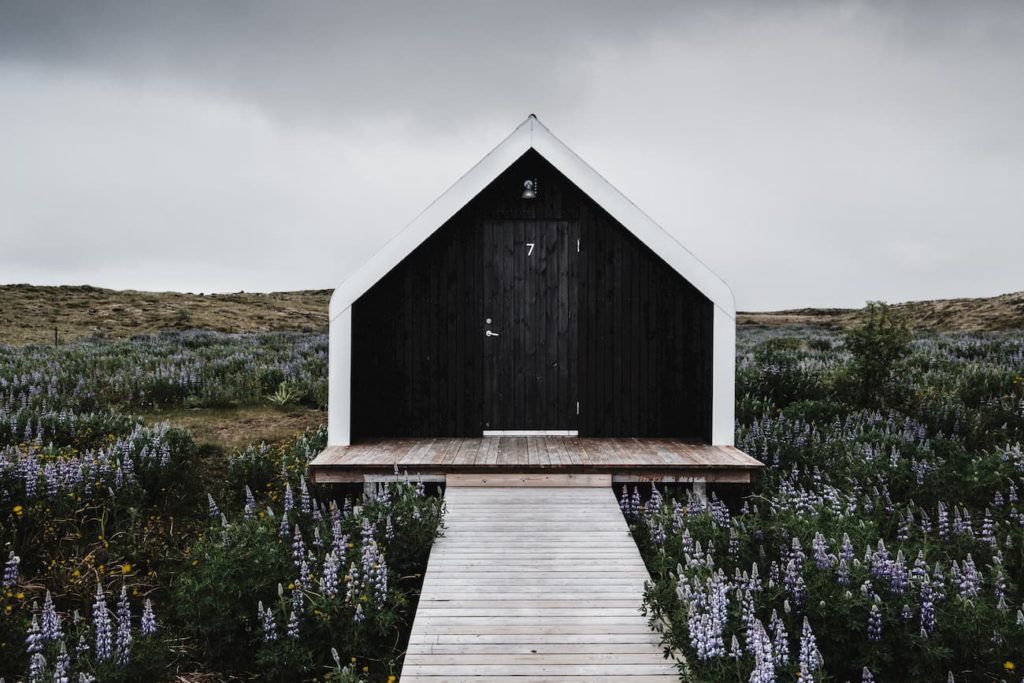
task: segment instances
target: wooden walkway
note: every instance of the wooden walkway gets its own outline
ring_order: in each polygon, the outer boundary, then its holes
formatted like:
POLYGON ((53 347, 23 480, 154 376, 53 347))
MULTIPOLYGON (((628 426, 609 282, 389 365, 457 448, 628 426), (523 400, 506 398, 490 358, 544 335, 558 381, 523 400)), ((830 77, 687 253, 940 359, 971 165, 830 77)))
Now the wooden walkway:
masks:
POLYGON ((556 472, 611 474, 614 482, 647 481, 750 483, 753 475, 764 466, 760 462, 732 446, 715 446, 682 440, 650 438, 599 438, 540 436, 517 437, 504 436, 476 438, 417 438, 371 440, 348 446, 330 446, 310 463, 309 472, 314 481, 324 483, 378 481, 397 470, 427 480, 444 481, 444 475, 451 473, 519 472, 527 473, 556 472))
MULTIPOLYGON (((664 658, 657 636, 640 613, 644 583, 649 577, 610 487, 610 476, 583 478, 591 487, 564 488, 447 486, 444 536, 437 541, 432 550, 402 672, 401 683, 519 683, 603 681, 652 682, 679 681, 673 662, 664 658)), ((460 483, 475 483, 469 476, 460 483)))

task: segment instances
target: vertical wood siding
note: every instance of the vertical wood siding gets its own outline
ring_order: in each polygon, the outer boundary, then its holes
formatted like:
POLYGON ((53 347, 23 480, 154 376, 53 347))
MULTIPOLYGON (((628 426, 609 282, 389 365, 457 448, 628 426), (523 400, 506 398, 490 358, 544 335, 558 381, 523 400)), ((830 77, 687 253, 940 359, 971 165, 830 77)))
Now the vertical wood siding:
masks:
MULTIPOLYGON (((484 227, 486 222, 566 221, 579 231, 580 251, 566 254, 577 261, 564 267, 577 282, 544 282, 559 297, 544 298, 558 329, 554 343, 528 351, 528 357, 559 361, 559 368, 550 367, 549 381, 573 387, 581 406, 578 427, 581 435, 686 437, 710 440, 711 409, 712 303, 537 154, 531 150, 368 291, 353 306, 352 419, 353 436, 479 436, 490 418, 486 413, 494 382, 485 371, 484 302, 485 254, 484 227), (568 350, 562 329, 576 329, 577 361, 560 362, 568 350), (524 179, 538 179, 538 198, 520 199, 524 179)), ((533 414, 528 419, 543 423, 543 415, 533 414)))

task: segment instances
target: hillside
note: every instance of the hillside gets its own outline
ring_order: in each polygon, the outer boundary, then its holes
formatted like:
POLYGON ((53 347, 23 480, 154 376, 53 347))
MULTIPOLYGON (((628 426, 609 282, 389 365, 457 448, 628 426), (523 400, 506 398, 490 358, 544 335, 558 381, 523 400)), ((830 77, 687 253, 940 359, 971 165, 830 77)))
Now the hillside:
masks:
MULTIPOLYGON (((906 318, 911 327, 921 330, 946 331, 999 331, 1024 329, 1024 291, 985 298, 965 298, 906 302, 892 305, 906 318)), ((861 315, 861 309, 821 309, 806 308, 769 312, 740 312, 736 318, 740 326, 787 326, 791 325, 833 327, 846 327, 855 323, 861 315)))
POLYGON ((201 329, 228 332, 252 332, 276 330, 326 330, 330 290, 259 293, 201 294, 104 289, 88 286, 60 286, 0 285, 0 343, 19 345, 31 343, 53 343, 55 328, 60 340, 65 341, 101 334, 113 339, 166 330, 201 329))
MULTIPOLYGON (((0 344, 53 343, 55 328, 61 342, 97 335, 118 338, 167 330, 202 329, 229 332, 253 332, 279 330, 326 331, 330 290, 309 290, 267 293, 202 294, 103 289, 89 286, 60 286, 0 285, 0 344)), ((987 298, 908 302, 895 305, 917 329, 949 331, 971 331, 1024 329, 1024 291, 987 298)), ((857 321, 860 309, 816 309, 806 308, 771 312, 740 312, 737 322, 742 326, 806 326, 845 327, 857 321)))

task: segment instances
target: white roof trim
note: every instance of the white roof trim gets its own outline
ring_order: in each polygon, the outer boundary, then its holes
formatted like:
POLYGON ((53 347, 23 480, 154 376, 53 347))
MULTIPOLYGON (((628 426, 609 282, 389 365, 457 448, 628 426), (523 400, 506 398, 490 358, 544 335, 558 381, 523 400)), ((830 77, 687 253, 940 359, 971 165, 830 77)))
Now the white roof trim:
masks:
POLYGON ((332 321, 351 306, 358 298, 475 197, 528 150, 533 148, 627 229, 656 253, 730 318, 735 319, 734 297, 728 285, 675 238, 656 223, 550 132, 532 114, 504 140, 388 242, 361 267, 351 274, 333 293, 330 304, 330 317, 332 321))

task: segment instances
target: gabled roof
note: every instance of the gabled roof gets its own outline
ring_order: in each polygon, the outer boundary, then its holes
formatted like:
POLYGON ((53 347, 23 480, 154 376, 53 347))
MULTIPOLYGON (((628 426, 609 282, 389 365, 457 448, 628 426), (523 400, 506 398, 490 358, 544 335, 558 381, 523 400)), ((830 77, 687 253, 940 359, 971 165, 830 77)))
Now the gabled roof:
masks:
POLYGON ((528 150, 534 149, 593 200, 666 262, 731 318, 735 318, 734 298, 728 285, 676 239, 657 224, 556 137, 532 114, 504 140, 335 289, 330 302, 330 319, 333 320, 475 197, 528 150))

